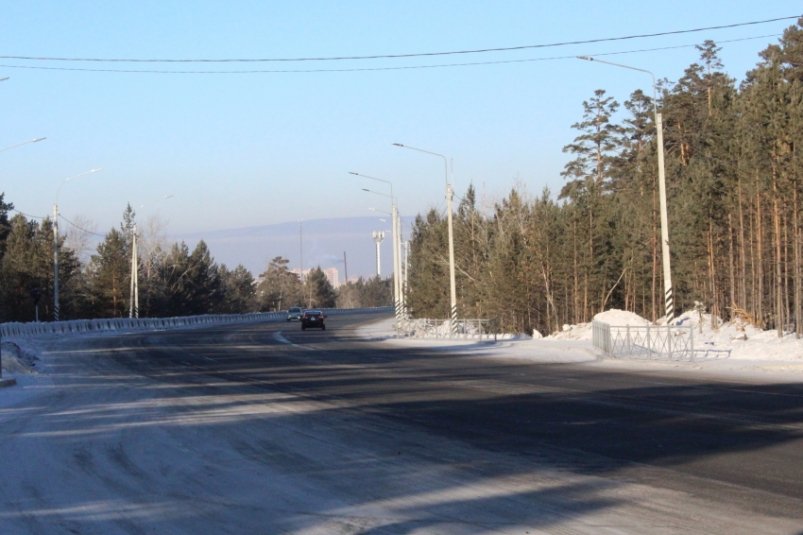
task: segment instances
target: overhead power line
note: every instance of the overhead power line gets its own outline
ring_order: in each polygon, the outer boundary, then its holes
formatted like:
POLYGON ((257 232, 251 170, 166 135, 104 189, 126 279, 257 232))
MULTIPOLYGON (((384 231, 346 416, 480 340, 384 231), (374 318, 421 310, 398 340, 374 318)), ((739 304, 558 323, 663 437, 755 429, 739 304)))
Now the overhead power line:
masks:
POLYGON ((792 16, 697 28, 613 37, 568 41, 552 43, 489 48, 412 53, 363 55, 359 56, 335 56, 280 58, 238 58, 216 59, 207 58, 195 59, 174 59, 164 58, 160 59, 126 58, 90 58, 0 55, 0 59, 7 60, 32 61, 127 63, 258 63, 281 62, 347 61, 414 58, 506 52, 576 45, 592 44, 657 37, 726 29, 771 23, 803 17, 803 15, 792 16))
MULTIPOLYGON (((22 65, 0 64, 0 68, 67 71, 113 73, 154 74, 281 74, 304 73, 334 73, 384 71, 415 70, 483 66, 575 59, 577 54, 568 55, 502 60, 494 60, 396 66, 290 69, 191 70, 145 69, 132 69, 48 66, 36 65, 22 65)), ((684 44, 678 45, 650 48, 646 48, 588 54, 596 57, 660 51, 695 47, 699 44, 684 44)), ((719 41, 717 45, 774 37, 778 37, 782 34, 767 34, 763 35, 719 41)))
POLYGON ((93 235, 99 237, 104 237, 105 235, 87 229, 82 227, 63 216, 63 215, 59 214, 59 218, 78 230, 90 235, 93 235))
MULTIPOLYGON (((67 223, 71 226, 87 234, 92 235, 99 237, 104 237, 105 235, 87 229, 82 227, 63 216, 64 215, 59 214, 59 218, 67 223)), ((13 208, 9 211, 14 212, 24 216, 29 219, 44 220, 50 219, 50 215, 44 216, 40 216, 27 213, 22 211, 15 208, 13 208)))
POLYGON ((49 216, 39 216, 26 213, 15 208, 11 208, 10 212, 15 212, 28 218, 29 219, 36 219, 43 220, 48 219, 49 216))

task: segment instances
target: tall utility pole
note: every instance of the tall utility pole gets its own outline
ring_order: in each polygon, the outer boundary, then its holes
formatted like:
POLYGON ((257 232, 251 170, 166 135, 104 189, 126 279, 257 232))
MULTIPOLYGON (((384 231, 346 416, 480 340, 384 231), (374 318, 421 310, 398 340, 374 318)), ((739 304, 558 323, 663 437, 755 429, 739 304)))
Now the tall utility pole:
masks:
POLYGON ((664 291, 665 317, 667 324, 674 318, 674 300, 671 273, 669 236, 667 206, 663 135, 662 116, 657 107, 657 87, 656 78, 653 72, 649 70, 603 60, 588 56, 578 56, 578 59, 601 63, 648 74, 652 77, 653 97, 653 103, 656 131, 660 210, 662 263, 664 291))
POLYGON ((61 189, 67 182, 73 179, 100 171, 100 168, 94 168, 80 174, 65 178, 59 186, 56 193, 56 199, 53 208, 53 217, 54 245, 53 249, 54 253, 54 269, 53 302, 53 317, 54 321, 59 321, 60 317, 59 288, 59 238, 58 223, 59 217, 58 200, 61 189))
POLYGON ((449 324, 450 335, 456 334, 457 326, 457 309, 456 286, 455 263, 453 223, 452 207, 453 197, 453 190, 449 178, 449 169, 448 160, 446 156, 442 154, 398 143, 393 143, 393 145, 401 148, 405 148, 442 158, 444 162, 446 199, 447 203, 448 246, 449 262, 450 309, 449 324))
POLYGON ((348 284, 348 273, 347 262, 346 251, 344 251, 343 254, 344 269, 345 273, 344 272, 345 280, 345 284, 348 284))
MULTIPOLYGON (((406 295, 409 287, 409 280, 408 278, 409 270, 410 241, 403 242, 404 258, 402 265, 403 274, 401 287, 402 289, 402 295, 406 295)), ((404 300, 402 306, 402 314, 406 319, 408 316, 408 309, 406 300, 404 300)))
POLYGON ((299 252, 300 256, 299 267, 299 275, 303 281, 303 271, 304 267, 303 258, 303 221, 299 221, 299 252))
POLYGON ((131 268, 130 303, 129 318, 138 318, 138 263, 137 240, 137 230, 135 224, 132 231, 132 251, 131 268))
POLYGON ((401 318, 404 314, 405 304, 405 296, 402 290, 401 277, 401 225, 397 201, 393 191, 393 182, 389 180, 359 173, 351 170, 349 173, 353 175, 384 183, 389 186, 390 194, 388 195, 368 189, 363 188, 364 191, 384 196, 389 198, 391 202, 391 211, 390 215, 392 219, 393 283, 394 314, 397 319, 401 318))
POLYGON ((59 287, 59 234, 58 225, 59 215, 58 204, 54 202, 53 211, 53 237, 54 241, 53 250, 54 279, 53 286, 53 320, 58 322, 60 318, 59 287))
POLYGON ((376 244, 376 274, 378 277, 381 276, 381 244, 384 239, 385 235, 384 231, 373 231, 372 236, 376 244))

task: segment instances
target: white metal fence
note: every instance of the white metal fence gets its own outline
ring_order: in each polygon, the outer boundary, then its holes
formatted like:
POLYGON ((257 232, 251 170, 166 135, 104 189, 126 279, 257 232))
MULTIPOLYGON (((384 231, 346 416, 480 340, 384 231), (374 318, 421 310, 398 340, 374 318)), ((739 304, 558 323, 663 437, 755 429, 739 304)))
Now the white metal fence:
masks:
POLYGON ((691 361, 709 359, 726 358, 730 356, 730 350, 718 349, 707 347, 700 349, 695 347, 693 326, 672 325, 660 326, 614 326, 596 320, 592 322, 593 336, 593 345, 609 356, 620 358, 691 361))
POLYGON ((499 333, 495 321, 486 319, 458 319, 454 327, 454 332, 450 331, 450 321, 445 319, 414 319, 406 318, 398 320, 395 326, 397 334, 404 337, 446 339, 487 339, 496 340, 499 333))

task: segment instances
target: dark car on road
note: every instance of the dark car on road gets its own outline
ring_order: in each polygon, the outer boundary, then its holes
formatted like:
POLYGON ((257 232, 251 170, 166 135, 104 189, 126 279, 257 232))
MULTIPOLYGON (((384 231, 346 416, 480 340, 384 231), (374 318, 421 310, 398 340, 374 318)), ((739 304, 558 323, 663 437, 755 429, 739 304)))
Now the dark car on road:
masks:
POLYGON ((319 328, 323 330, 326 330, 325 321, 326 315, 321 310, 311 309, 309 310, 305 310, 301 318, 301 326, 302 330, 306 330, 308 328, 319 328))

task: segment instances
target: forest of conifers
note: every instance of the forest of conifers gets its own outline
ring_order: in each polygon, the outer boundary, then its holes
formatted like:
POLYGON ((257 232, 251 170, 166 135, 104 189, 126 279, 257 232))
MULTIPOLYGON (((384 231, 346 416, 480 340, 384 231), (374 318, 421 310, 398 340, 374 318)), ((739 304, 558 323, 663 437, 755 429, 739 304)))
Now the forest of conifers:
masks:
MULTIPOLYGON (((135 212, 128 205, 119 229, 111 229, 85 264, 81 262, 75 246, 71 247, 59 232, 58 262, 59 284, 59 319, 117 318, 135 315, 139 317, 165 317, 284 310, 291 306, 348 308, 383 306, 391 303, 390 282, 377 277, 368 280, 360 279, 334 289, 319 266, 309 271, 303 279, 288 268, 289 261, 281 257, 273 258, 257 281, 242 264, 233 269, 215 262, 204 241, 200 241, 191 251, 185 243, 175 243, 171 246, 151 240, 134 249, 135 212), (138 292, 132 293, 132 258, 135 249, 137 253, 138 292)), ((5 202, 0 192, 0 322, 10 321, 27 322, 36 320, 49 321, 55 318, 54 278, 54 233, 52 220, 29 220, 22 214, 10 215, 14 204, 5 202)))
MULTIPOLYGON (((676 311, 684 311, 697 305, 725 320, 737 317, 761 327, 803 333, 803 39, 802 18, 779 41, 763 50, 757 63, 738 86, 724 71, 714 41, 699 45, 700 61, 689 66, 676 82, 659 82, 657 107, 663 116, 671 269, 676 311)), ((529 199, 515 189, 491 210, 479 210, 473 187, 462 196, 454 221, 458 317, 496 319, 503 331, 550 333, 565 325, 590 321, 594 314, 609 308, 627 309, 655 321, 664 315, 654 99, 638 90, 622 105, 600 88, 583 103, 574 141, 563 148, 572 159, 565 165, 563 190, 529 199)), ((447 232, 445 216, 433 211, 416 219, 411 240, 409 305, 415 315, 447 318, 449 307, 447 232)))

